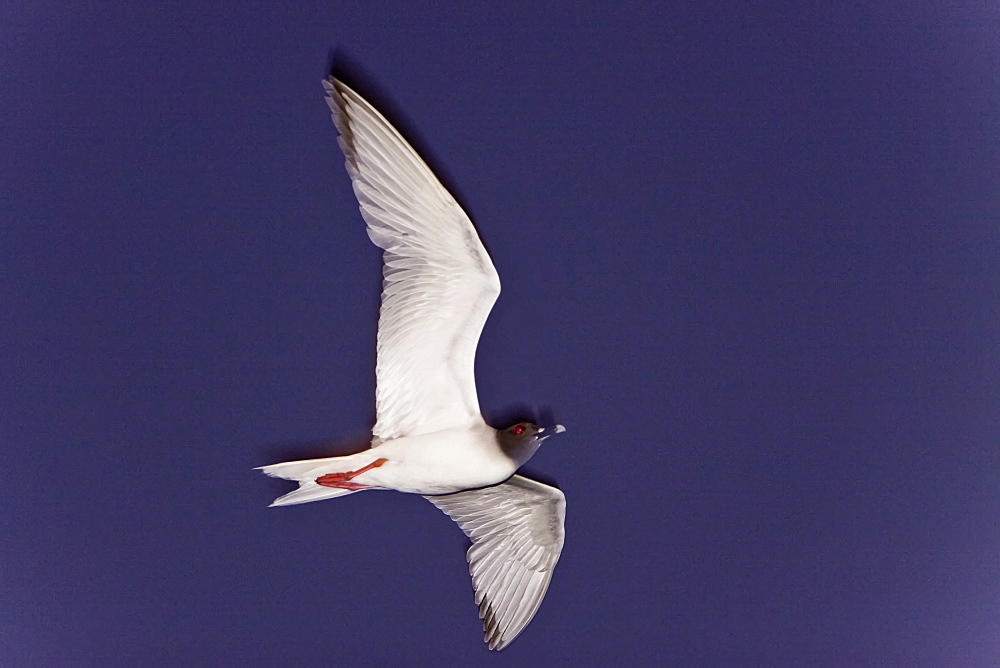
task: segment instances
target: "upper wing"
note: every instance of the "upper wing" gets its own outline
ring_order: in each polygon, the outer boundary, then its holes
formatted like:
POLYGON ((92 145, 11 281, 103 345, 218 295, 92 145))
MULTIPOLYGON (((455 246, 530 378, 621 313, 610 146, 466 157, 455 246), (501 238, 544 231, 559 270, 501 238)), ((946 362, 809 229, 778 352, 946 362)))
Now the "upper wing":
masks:
POLYGON ((481 419, 474 378, 474 358, 479 336, 500 290, 499 277, 468 216, 412 148, 378 111, 342 82, 332 78, 324 83, 348 169, 371 240, 384 250, 384 276, 377 349, 377 421, 372 433, 383 440, 468 425, 481 419))
POLYGON ((559 489, 516 475, 500 485, 450 494, 425 497, 457 522, 473 543, 467 554, 480 615, 484 620, 485 639, 491 649, 502 649, 524 629, 540 606, 564 544, 565 497, 559 489))

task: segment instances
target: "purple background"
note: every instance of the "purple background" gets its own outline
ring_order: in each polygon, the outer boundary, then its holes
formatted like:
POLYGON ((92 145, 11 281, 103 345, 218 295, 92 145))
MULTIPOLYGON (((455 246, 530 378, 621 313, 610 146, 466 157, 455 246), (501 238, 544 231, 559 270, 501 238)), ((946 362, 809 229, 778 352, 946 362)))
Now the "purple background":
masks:
POLYGON ((0 662, 9 665, 280 665, 616 663, 637 661, 700 665, 994 664, 1000 654, 1000 262, 1000 10, 995 2, 878 4, 878 9, 789 2, 751 8, 702 3, 480 7, 327 2, 281 11, 266 3, 182 3, 127 11, 117 4, 19 2, 0 9, 0 421, 3 549, 0 600, 0 662), (505 286, 478 348, 479 400, 491 419, 521 405, 551 409, 570 431, 541 450, 527 470, 561 486, 568 498, 567 545, 540 614, 510 649, 494 656, 483 646, 458 528, 420 497, 374 492, 294 508, 265 508, 290 486, 250 470, 255 466, 359 446, 372 426, 379 253, 366 238, 319 86, 332 49, 425 153, 477 223, 505 286))

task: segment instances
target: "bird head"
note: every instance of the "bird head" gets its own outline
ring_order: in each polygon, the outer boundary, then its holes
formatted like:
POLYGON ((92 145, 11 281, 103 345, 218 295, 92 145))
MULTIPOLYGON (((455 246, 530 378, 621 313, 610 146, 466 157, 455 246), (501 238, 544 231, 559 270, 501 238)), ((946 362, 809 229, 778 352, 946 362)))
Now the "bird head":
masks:
POLYGON ((519 422, 498 433, 498 439, 503 450, 508 456, 517 461, 520 466, 533 456, 544 440, 554 435, 565 431, 565 426, 557 425, 548 428, 529 422, 519 422))

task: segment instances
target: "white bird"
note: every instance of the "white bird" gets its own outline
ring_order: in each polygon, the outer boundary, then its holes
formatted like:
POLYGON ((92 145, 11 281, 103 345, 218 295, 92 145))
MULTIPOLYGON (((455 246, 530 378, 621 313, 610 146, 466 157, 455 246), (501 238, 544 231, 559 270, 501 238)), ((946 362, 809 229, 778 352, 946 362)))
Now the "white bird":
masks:
POLYGON ((561 425, 545 428, 525 421, 497 431, 485 422, 479 408, 474 375, 475 352, 484 323, 500 291, 499 277, 468 216, 409 144, 377 110, 346 85, 333 77, 323 83, 355 193, 372 242, 384 250, 383 289, 377 339, 377 417, 370 449, 353 455, 283 463, 259 468, 269 475, 299 482, 299 488, 273 501, 275 507, 331 498, 373 488, 421 494, 457 522, 473 543, 466 555, 489 649, 502 649, 518 636, 535 614, 546 591, 564 543, 565 498, 560 490, 514 474, 549 436, 565 431, 561 425))

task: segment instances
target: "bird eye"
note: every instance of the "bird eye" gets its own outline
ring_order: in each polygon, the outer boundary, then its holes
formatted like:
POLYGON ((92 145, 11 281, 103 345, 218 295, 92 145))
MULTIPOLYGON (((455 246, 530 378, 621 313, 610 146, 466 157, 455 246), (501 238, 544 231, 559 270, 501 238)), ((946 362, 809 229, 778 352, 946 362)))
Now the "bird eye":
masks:
POLYGON ((518 435, 522 434, 525 430, 525 426, 522 424, 518 424, 514 426, 513 430, 514 434, 518 435))

